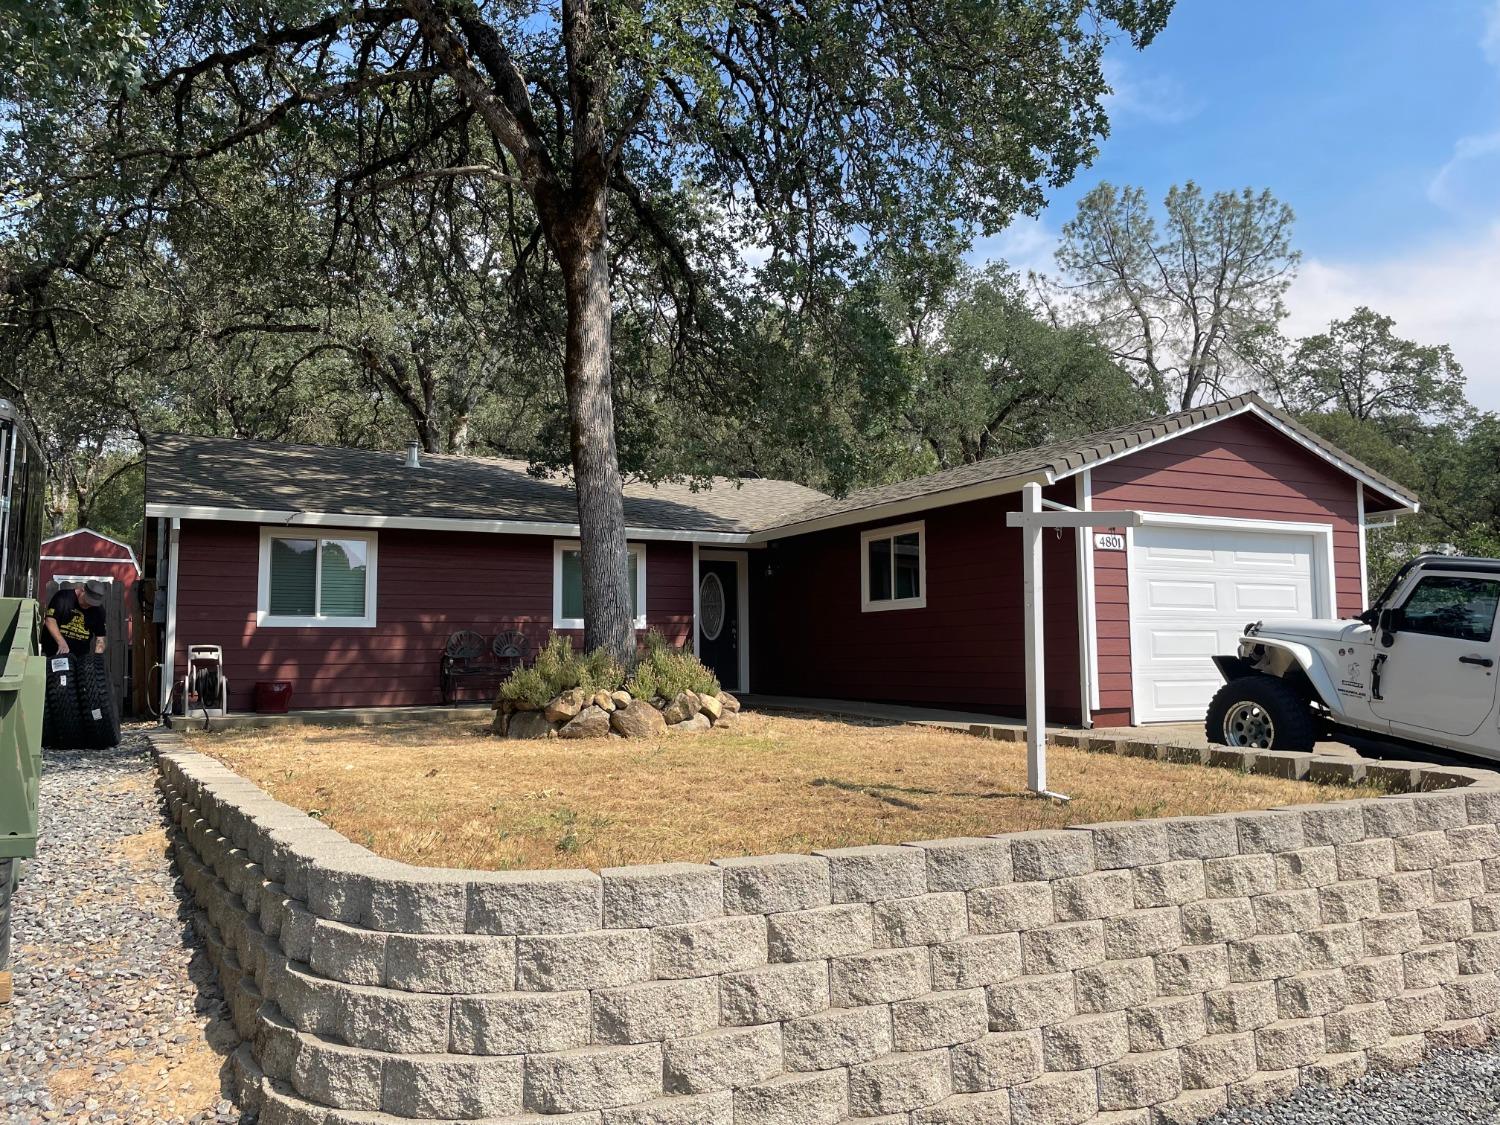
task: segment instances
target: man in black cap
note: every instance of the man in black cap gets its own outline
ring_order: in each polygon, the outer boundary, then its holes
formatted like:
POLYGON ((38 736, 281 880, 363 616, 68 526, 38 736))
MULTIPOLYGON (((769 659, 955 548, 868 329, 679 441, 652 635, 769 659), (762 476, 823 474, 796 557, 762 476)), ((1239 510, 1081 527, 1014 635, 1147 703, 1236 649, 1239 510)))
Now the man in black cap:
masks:
POLYGON ((45 620, 42 641, 43 650, 49 657, 72 651, 103 653, 106 641, 106 615, 102 604, 106 593, 105 582, 90 578, 81 588, 60 588, 49 603, 45 620))

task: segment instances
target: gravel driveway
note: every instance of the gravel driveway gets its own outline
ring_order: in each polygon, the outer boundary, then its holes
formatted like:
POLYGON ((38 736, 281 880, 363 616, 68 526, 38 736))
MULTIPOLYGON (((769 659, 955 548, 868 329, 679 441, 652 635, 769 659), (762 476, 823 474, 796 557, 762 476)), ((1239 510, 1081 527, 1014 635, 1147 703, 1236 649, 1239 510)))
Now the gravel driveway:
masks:
POLYGON ((13 1004, 0 1007, 0 1119, 18 1125, 60 1120, 73 1125, 239 1122, 239 1113, 220 1090, 224 1054, 235 1042, 215 977, 190 927, 191 912, 171 869, 144 736, 128 732, 120 749, 108 752, 47 753, 42 778, 42 843, 16 898, 13 1004))

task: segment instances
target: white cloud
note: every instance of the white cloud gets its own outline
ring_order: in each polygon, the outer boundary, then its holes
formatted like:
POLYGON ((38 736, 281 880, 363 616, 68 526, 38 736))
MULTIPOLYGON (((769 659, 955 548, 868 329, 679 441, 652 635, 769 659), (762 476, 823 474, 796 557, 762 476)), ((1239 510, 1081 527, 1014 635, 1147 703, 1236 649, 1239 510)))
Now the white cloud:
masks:
POLYGON ((967 257, 972 264, 979 265, 996 260, 1003 260, 1014 270, 1024 275, 1029 271, 1045 273, 1055 270, 1054 253, 1058 243, 1058 232, 1048 226, 1043 218, 1036 218, 1022 215, 1013 220, 1010 225, 996 235, 976 239, 967 257))
POLYGON ((1486 27, 1480 45, 1489 62, 1500 70, 1500 1, 1491 6, 1486 18, 1486 27))
POLYGON ((1113 91, 1102 100, 1111 121, 1121 121, 1134 117, 1154 124, 1169 125, 1178 124, 1195 116, 1202 108, 1202 100, 1190 95, 1180 82, 1168 75, 1140 73, 1139 65, 1118 56, 1104 58, 1103 73, 1113 91))
POLYGON ((1483 409, 1500 411, 1500 222, 1461 242, 1442 242, 1385 259, 1360 263, 1318 258, 1306 258, 1287 298, 1290 315, 1284 329, 1289 336, 1300 336, 1323 330, 1330 320, 1346 317, 1357 306, 1366 305, 1395 319, 1398 334, 1424 344, 1450 344, 1467 377, 1470 400, 1483 409))
MULTIPOLYGON (((1427 187, 1427 197, 1437 206, 1459 215, 1493 217, 1496 198, 1494 186, 1500 179, 1500 128, 1488 132, 1463 136, 1455 142, 1452 155, 1430 180, 1427 187)), ((1500 0, 1489 7, 1479 47, 1489 64, 1500 72, 1500 0)))

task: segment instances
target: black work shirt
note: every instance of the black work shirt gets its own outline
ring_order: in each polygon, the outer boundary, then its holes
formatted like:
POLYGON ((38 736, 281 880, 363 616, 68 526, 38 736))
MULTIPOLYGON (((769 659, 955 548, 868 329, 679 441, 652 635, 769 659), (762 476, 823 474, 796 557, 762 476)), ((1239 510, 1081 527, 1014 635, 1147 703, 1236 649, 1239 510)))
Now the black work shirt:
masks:
MULTIPOLYGON (((71 652, 85 653, 91 651, 95 639, 106 636, 106 615, 102 605, 92 605, 87 608, 81 608, 75 589, 59 589, 50 601, 47 610, 47 618, 55 621, 71 652)), ((43 629, 42 648, 48 657, 56 654, 57 646, 49 630, 43 629)))

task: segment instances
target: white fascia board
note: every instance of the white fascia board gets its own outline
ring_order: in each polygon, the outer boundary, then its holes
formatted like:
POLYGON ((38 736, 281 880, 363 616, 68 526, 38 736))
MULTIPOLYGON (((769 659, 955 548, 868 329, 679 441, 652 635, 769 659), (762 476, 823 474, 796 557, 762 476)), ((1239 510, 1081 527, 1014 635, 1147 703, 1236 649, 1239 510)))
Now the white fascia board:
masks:
POLYGON ((1418 501, 1399 494, 1318 443, 1314 442, 1255 403, 1247 403, 1228 412, 1178 429, 1149 441, 1132 446, 1122 451, 1092 460, 1087 465, 1056 475, 1061 480, 1135 454, 1176 439, 1184 435, 1245 414, 1253 414, 1310 452, 1400 505, 1403 512, 1416 513, 1420 506, 1418 501))
MULTIPOLYGON (((241 509, 201 506, 151 503, 146 506, 146 516, 152 517, 253 523, 289 527, 335 527, 365 529, 423 530, 577 538, 580 533, 578 524, 543 521, 497 520, 433 517, 419 517, 241 509)), ((626 526, 626 535, 629 540, 745 545, 750 539, 749 533, 696 531, 626 526)))
POLYGON ((752 545, 829 529, 884 520, 967 502, 1015 493, 1026 483, 1050 484, 1054 481, 1049 473, 1038 472, 995 480, 839 513, 832 515, 766 529, 752 533, 750 540, 752 545))

